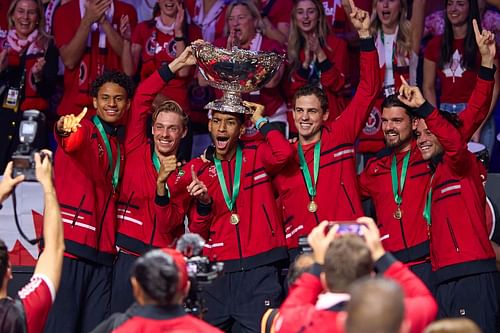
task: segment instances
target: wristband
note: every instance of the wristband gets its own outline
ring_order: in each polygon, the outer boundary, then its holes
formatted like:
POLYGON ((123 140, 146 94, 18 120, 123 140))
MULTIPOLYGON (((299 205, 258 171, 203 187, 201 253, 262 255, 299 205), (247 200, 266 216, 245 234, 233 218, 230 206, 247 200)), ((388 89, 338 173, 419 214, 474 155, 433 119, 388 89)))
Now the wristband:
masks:
POLYGON ((263 123, 268 123, 269 121, 267 117, 262 117, 258 119, 255 123, 255 127, 258 129, 260 129, 263 125, 263 123))

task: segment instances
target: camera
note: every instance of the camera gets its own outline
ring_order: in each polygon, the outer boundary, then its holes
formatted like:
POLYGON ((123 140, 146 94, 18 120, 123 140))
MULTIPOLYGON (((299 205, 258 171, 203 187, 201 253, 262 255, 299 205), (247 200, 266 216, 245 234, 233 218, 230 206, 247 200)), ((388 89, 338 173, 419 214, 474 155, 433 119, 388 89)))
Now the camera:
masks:
POLYGON ((45 115, 39 111, 34 109, 30 110, 23 111, 23 119, 20 123, 19 134, 19 142, 20 142, 12 156, 13 166, 12 176, 15 177, 19 175, 25 175, 25 181, 36 181, 35 166, 34 154, 39 151, 40 147, 36 147, 35 143, 40 135, 42 135, 40 129, 44 126, 45 120, 45 115))

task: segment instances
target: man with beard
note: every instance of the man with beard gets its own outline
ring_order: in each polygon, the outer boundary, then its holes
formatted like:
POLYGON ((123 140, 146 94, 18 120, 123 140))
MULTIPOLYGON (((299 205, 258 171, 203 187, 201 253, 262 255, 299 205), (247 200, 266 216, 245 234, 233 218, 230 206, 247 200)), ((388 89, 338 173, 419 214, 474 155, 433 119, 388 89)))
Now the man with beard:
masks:
POLYGON ((205 287, 202 295, 207 311, 204 315, 205 321, 229 332, 236 321, 240 324, 243 332, 260 332, 260 319, 267 308, 276 308, 281 300, 281 287, 279 283, 276 263, 288 257, 283 231, 281 215, 277 207, 271 180, 292 157, 291 147, 276 124, 270 123, 263 115, 264 109, 262 105, 245 102, 246 106, 255 110, 250 118, 265 139, 258 142, 245 142, 238 139, 244 132, 244 114, 217 111, 213 110, 208 126, 213 144, 205 153, 205 161, 200 158, 193 160, 185 166, 186 174, 178 178, 177 187, 184 182, 190 195, 198 199, 196 206, 191 210, 189 227, 190 231, 201 235, 207 242, 202 253, 210 258, 224 263, 224 274, 205 287))
POLYGON ((176 239, 184 232, 183 218, 185 209, 181 203, 175 201, 173 182, 175 178, 168 175, 178 175, 178 162, 176 156, 181 140, 187 133, 187 116, 176 102, 168 100, 152 108, 153 101, 158 93, 168 86, 168 82, 174 78, 177 71, 196 62, 191 52, 191 48, 187 48, 183 53, 169 64, 163 66, 140 84, 134 98, 125 136, 125 148, 127 156, 116 213, 118 225, 116 244, 120 250, 114 265, 111 305, 111 312, 124 312, 134 301, 129 275, 133 262, 141 255, 153 248, 174 247, 176 239), (152 110, 152 127, 153 141, 149 141, 146 134, 146 124, 152 110))
MULTIPOLYGON (((409 265, 412 271, 422 279, 430 289, 434 291, 429 254, 429 240, 427 224, 424 215, 426 200, 425 196, 415 194, 427 193, 432 173, 429 164, 424 161, 420 152, 413 134, 418 122, 411 114, 411 108, 401 102, 395 94, 385 99, 382 105, 382 127, 387 148, 378 153, 375 158, 370 161, 359 177, 359 183, 363 197, 371 198, 376 212, 378 226, 382 235, 384 248, 392 253, 399 260, 409 265)), ((487 95, 476 89, 475 94, 468 108, 458 116, 464 125, 459 129, 464 139, 469 139, 480 125, 482 120, 478 115, 484 107, 490 102, 487 95)), ((481 53, 483 66, 487 66, 491 56, 487 48, 482 48, 481 53)), ((479 167, 479 174, 485 175, 485 170, 479 167)))
POLYGON ((364 215, 362 208, 356 177, 354 144, 357 136, 364 125, 381 86, 377 55, 373 39, 369 33, 370 19, 368 13, 355 7, 351 0, 352 13, 351 20, 361 39, 360 43, 361 51, 360 59, 361 71, 361 80, 353 100, 337 119, 329 125, 324 125, 329 116, 328 100, 325 94, 320 88, 308 86, 300 88, 295 94, 293 102, 293 117, 299 134, 297 143, 293 144, 294 158, 275 179, 282 206, 288 248, 292 260, 299 253, 298 244, 299 237, 307 235, 321 220, 353 220, 364 215))
MULTIPOLYGON (((429 227, 431 260, 436 282, 436 295, 439 306, 439 318, 465 316, 475 321, 481 328, 483 332, 497 332, 495 327, 498 317, 497 291, 498 279, 495 263, 495 254, 490 244, 485 219, 485 194, 480 173, 480 166, 474 155, 467 150, 466 143, 457 128, 460 124, 442 116, 439 111, 425 100, 417 87, 410 87, 405 80, 400 90, 400 100, 410 108, 414 108, 413 114, 424 119, 419 120, 416 131, 418 147, 425 161, 429 161, 433 172, 426 198, 426 219, 429 227)), ((476 105, 479 96, 486 98, 488 103, 480 102, 481 108, 476 116, 481 122, 485 119, 492 96, 495 69, 493 64, 496 48, 493 34, 485 30, 480 35, 476 20, 473 20, 474 28, 482 59, 474 92, 468 102, 469 107, 476 105)))

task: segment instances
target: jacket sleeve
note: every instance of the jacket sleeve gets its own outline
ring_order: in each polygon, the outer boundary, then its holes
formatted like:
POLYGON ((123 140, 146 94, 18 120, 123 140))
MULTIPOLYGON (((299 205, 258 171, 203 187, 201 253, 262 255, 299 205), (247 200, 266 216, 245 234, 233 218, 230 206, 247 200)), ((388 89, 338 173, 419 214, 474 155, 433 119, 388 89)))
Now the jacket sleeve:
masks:
POLYGON ((476 84, 467 104, 467 108, 458 115, 463 124, 460 130, 463 138, 466 142, 469 141, 472 136, 482 123, 487 115, 488 114, 492 98, 495 81, 494 78, 496 67, 492 68, 480 67, 476 84))
POLYGON ((345 110, 334 123, 335 129, 345 137, 347 142, 353 142, 361 130, 365 125, 366 120, 381 89, 381 78, 378 59, 378 55, 374 43, 373 38, 361 39, 360 66, 360 81, 355 94, 352 100, 345 110))
POLYGON ((265 137, 265 142, 259 145, 258 155, 267 172, 271 173, 275 173, 278 171, 292 158, 293 152, 292 148, 290 144, 275 124, 271 123, 265 123, 260 129, 261 134, 265 137))
POLYGON ((368 169, 365 167, 361 174, 358 175, 358 183, 360 191, 360 195, 363 200, 368 198, 372 196, 369 190, 368 184, 369 182, 368 169))
POLYGON ((88 147, 87 141, 90 136, 91 128, 91 123, 85 119, 79 124, 81 125, 76 132, 72 133, 66 137, 60 136, 57 132, 57 130, 54 131, 54 137, 58 146, 62 149, 65 153, 70 154, 80 151, 88 147))
POLYGON ((436 137, 443 148, 444 152, 444 161, 457 176, 460 176, 468 172, 470 163, 469 155, 466 143, 458 129, 454 127, 451 123, 442 116, 438 110, 426 101, 422 106, 415 110, 416 115, 425 119, 426 124, 428 128, 436 137))
POLYGON ((320 80, 322 87, 332 93, 338 93, 344 88, 346 81, 345 73, 348 71, 347 64, 348 55, 347 44, 344 40, 338 39, 332 41, 336 44, 328 46, 333 49, 328 52, 328 57, 324 62, 317 64, 321 73, 321 77, 320 80))
POLYGON ((410 322, 411 328, 411 332, 422 332, 428 324, 430 324, 436 317, 438 308, 433 296, 421 280, 410 271, 407 267, 397 260, 390 254, 386 254, 375 263, 375 270, 379 272, 383 272, 384 276, 397 282, 401 287, 404 293, 405 313, 405 318, 410 322))
POLYGON ((125 148, 129 151, 142 144, 147 140, 146 131, 147 118, 151 110, 153 101, 156 96, 175 75, 166 64, 164 65, 155 72, 140 84, 136 92, 132 102, 131 113, 126 127, 125 148))
POLYGON ((318 264, 314 264, 311 273, 305 273, 293 284, 287 297, 279 309, 281 324, 277 331, 278 332, 300 332, 303 327, 312 320, 313 314, 316 312, 315 305, 319 295, 324 291, 319 277, 321 272, 321 268, 318 264))

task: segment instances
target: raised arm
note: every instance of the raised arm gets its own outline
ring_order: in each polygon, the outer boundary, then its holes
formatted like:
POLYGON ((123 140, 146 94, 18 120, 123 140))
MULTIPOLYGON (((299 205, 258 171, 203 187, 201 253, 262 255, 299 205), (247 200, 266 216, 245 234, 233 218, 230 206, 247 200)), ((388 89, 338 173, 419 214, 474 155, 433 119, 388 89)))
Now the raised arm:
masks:
POLYGON ((424 27, 426 0, 413 0, 411 22, 410 20, 411 26, 411 45, 413 52, 418 55, 420 50, 420 43, 422 38, 424 27))

